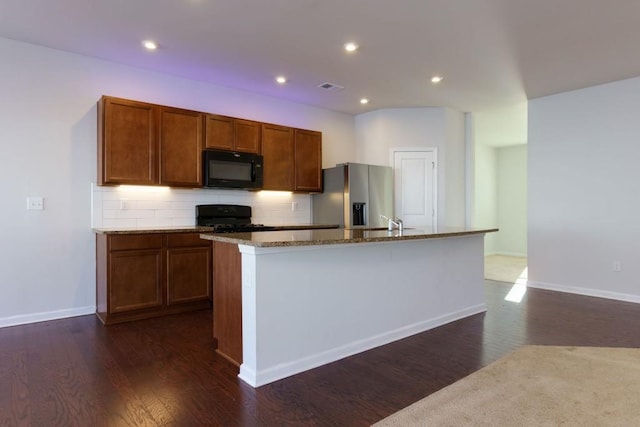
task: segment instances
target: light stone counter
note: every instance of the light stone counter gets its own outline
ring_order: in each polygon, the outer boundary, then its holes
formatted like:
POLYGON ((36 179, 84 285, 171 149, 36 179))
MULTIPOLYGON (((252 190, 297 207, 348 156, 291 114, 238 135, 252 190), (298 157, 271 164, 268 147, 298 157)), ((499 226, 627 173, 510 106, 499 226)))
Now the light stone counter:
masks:
POLYGON ((211 240, 257 247, 281 247, 361 243, 379 242, 441 238, 479 234, 499 231, 495 228, 489 229, 475 229, 463 227, 442 227, 431 229, 406 228, 401 232, 397 230, 356 228, 352 229, 337 229, 295 230, 284 230, 264 232, 218 234, 209 233, 202 234, 201 238, 211 240))
POLYGON ((168 226, 164 227, 140 228, 93 228, 94 233, 99 234, 120 234, 124 235, 131 234, 156 234, 179 233, 187 233, 198 232, 203 233, 212 232, 212 227, 190 226, 168 226))
MULTIPOLYGON (((197 226, 168 226, 160 227, 138 228, 94 228, 93 231, 97 234, 153 234, 160 233, 164 234, 171 233, 189 233, 193 232, 208 233, 212 233, 214 227, 201 226, 197 226)), ((340 226, 329 224, 299 224, 295 225, 291 225, 269 226, 275 228, 280 231, 293 230, 334 229, 336 229, 340 226)))

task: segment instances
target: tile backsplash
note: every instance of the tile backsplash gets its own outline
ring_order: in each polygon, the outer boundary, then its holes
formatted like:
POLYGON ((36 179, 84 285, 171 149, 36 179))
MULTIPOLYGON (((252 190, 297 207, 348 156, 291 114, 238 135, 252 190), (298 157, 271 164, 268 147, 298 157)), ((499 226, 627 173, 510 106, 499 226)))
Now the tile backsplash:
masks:
POLYGON ((202 189, 180 189, 161 187, 149 187, 127 186, 113 187, 99 186, 92 182, 91 186, 92 206, 92 227, 108 229, 119 228, 143 228, 173 226, 195 226, 195 206, 201 204, 231 204, 248 205, 252 207, 253 222, 270 225, 290 225, 311 223, 311 195, 265 191, 257 192, 226 190, 202 189))

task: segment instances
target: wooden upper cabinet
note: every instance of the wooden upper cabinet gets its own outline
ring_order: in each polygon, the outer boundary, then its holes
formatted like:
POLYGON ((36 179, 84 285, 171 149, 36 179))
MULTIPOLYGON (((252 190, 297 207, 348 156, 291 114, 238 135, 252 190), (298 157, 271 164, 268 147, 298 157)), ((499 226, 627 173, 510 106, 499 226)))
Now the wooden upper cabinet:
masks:
POLYGON ((205 148, 253 153, 259 154, 261 150, 261 123, 248 120, 238 119, 220 115, 206 114, 206 133, 205 148))
POLYGON ((210 149, 216 149, 233 151, 234 147, 234 127, 233 118, 219 115, 208 114, 205 116, 206 126, 206 131, 205 148, 210 149))
POLYGON ((294 135, 295 169, 295 185, 294 190, 304 192, 322 192, 322 134, 319 132, 299 129, 295 129, 294 135))
POLYGON ((268 124, 262 124, 262 148, 264 176, 263 190, 294 191, 294 130, 288 127, 268 124))
POLYGON ((202 154, 204 133, 203 128, 203 113, 117 98, 103 96, 98 104, 98 183, 102 185, 121 184, 144 185, 163 185, 194 188, 202 186, 202 154))
POLYGON ((242 119, 234 119, 235 137, 235 149, 236 151, 260 154, 261 152, 261 123, 242 119))
POLYGON ((202 187, 202 172, 203 126, 203 114, 199 112, 166 107, 160 107, 160 129, 159 134, 160 156, 160 184, 177 187, 202 187))
POLYGON ((158 174, 157 163, 158 159, 157 128, 157 106, 146 103, 110 97, 102 97, 98 104, 98 181, 99 185, 108 184, 126 184, 149 185, 158 184, 158 174))
POLYGON ((203 186, 202 149, 212 149, 260 154, 264 156, 264 190, 315 192, 322 191, 322 134, 318 132, 187 110, 118 98, 103 96, 98 103, 98 185, 128 184, 133 185, 163 185, 175 187, 199 188, 203 186))

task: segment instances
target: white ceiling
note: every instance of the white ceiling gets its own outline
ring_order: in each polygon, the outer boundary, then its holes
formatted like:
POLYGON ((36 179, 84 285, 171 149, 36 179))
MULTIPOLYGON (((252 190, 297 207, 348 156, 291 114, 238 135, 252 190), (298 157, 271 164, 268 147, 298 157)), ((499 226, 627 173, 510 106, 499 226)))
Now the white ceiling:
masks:
POLYGON ((424 106, 446 106, 462 111, 483 111, 521 104, 524 100, 640 75, 640 0, 217 0, 0 0, 0 36, 263 94, 353 114, 382 108, 424 106), (153 53, 142 50, 141 39, 154 38, 161 47, 153 53), (356 41, 361 47, 355 54, 346 54, 341 48, 346 41, 356 41), (327 91, 316 87, 326 81, 346 87, 341 91, 327 91), (291 79, 285 86, 276 86, 273 78, 280 73, 291 79), (441 74, 446 79, 437 87, 428 82, 433 74, 441 74), (372 100, 365 107, 358 103, 364 95, 372 100))

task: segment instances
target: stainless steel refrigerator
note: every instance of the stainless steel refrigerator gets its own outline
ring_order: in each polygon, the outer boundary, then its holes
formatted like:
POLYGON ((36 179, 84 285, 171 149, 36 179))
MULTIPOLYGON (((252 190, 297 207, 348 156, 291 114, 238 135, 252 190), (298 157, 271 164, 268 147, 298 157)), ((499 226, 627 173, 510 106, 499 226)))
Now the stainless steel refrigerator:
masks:
POLYGON ((369 228, 386 227, 387 221, 380 218, 380 214, 393 218, 393 173, 391 167, 352 163, 344 163, 332 168, 323 170, 323 193, 312 195, 312 204, 313 222, 319 224, 338 224, 342 227, 349 228, 369 228))

